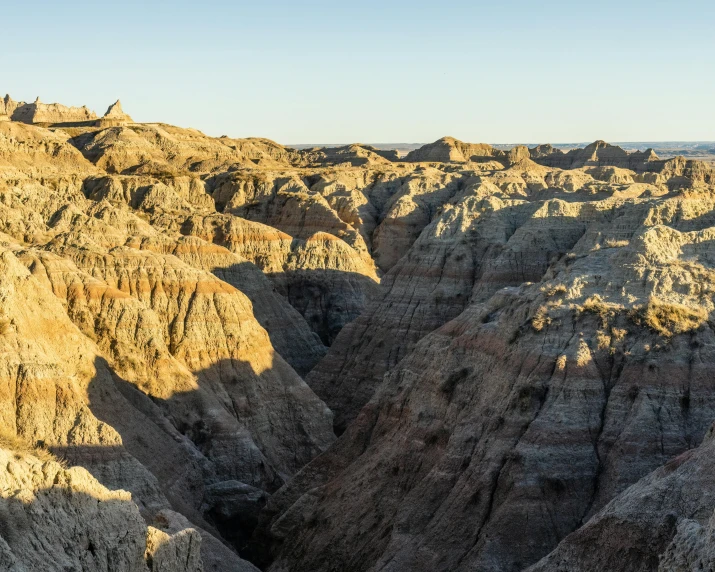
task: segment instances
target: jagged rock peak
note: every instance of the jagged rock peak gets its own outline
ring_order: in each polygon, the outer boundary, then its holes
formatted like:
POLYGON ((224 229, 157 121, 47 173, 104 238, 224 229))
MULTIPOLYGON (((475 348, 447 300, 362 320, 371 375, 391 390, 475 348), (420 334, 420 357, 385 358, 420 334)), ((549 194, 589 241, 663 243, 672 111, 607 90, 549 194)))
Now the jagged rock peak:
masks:
POLYGON ((101 126, 113 126, 133 122, 133 119, 123 111, 119 98, 116 102, 109 106, 103 117, 99 120, 98 124, 101 126))
POLYGON ((120 116, 124 116, 125 114, 123 111, 119 98, 117 101, 109 106, 103 117, 108 118, 120 116))

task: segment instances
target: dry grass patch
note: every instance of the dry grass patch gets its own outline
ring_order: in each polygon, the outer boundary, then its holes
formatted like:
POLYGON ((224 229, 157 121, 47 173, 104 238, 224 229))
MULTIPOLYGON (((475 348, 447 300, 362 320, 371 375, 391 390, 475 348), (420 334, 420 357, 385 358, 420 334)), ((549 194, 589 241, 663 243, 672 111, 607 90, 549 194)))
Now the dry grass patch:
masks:
POLYGON ((567 292, 567 288, 565 284, 558 284, 554 285, 545 285, 539 290, 543 293, 548 297, 552 297, 560 294, 564 294, 567 292))
POLYGON ((542 330, 551 323, 551 319, 548 314, 548 310, 546 306, 540 306, 537 310, 534 316, 531 321, 532 328, 538 332, 542 330))
POLYGON ((615 342, 619 342, 623 340, 627 334, 627 330, 620 328, 612 328, 611 330, 611 334, 615 342))
POLYGON ((52 461, 60 464, 67 469, 67 462, 63 459, 59 459, 53 455, 50 451, 43 446, 33 446, 21 438, 11 433, 4 429, 0 429, 0 447, 12 451, 17 455, 22 454, 32 455, 40 460, 45 462, 52 461))
POLYGON ((587 299, 586 300, 581 308, 582 311, 598 315, 601 321, 601 326, 603 329, 607 329, 610 318, 614 317, 617 313, 623 310, 623 307, 617 304, 605 302, 598 294, 594 294, 587 299))
POLYGON ((707 321, 708 315, 707 311, 700 307, 694 308, 680 304, 663 302, 655 298, 651 298, 646 306, 634 311, 633 315, 634 321, 644 325, 663 336, 668 337, 697 329, 707 321))
POLYGON ((596 336, 597 348, 600 350, 604 350, 609 348, 611 344, 611 337, 607 333, 602 330, 597 330, 596 336))
POLYGON ((588 346, 584 340, 581 340, 576 355, 576 362, 577 366, 581 367, 585 367, 588 363, 592 361, 592 355, 590 350, 588 346))

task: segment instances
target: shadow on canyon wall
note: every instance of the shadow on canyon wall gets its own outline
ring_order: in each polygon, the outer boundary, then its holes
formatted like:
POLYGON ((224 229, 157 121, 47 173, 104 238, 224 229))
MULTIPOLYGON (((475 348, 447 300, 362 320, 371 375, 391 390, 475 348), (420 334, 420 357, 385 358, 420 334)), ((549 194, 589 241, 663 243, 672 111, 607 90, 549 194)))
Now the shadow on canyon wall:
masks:
POLYGON ((290 367, 278 356, 271 369, 255 373, 251 364, 237 360, 222 360, 197 373, 197 390, 178 393, 166 399, 152 398, 118 375, 102 357, 95 360, 96 375, 88 387, 89 408, 96 418, 115 429, 121 435, 122 445, 75 445, 51 448, 52 452, 72 465, 82 465, 107 488, 129 490, 143 516, 149 521, 161 510, 169 508, 186 516, 192 523, 241 553, 258 522, 258 515, 272 493, 304 465, 328 447, 334 439, 329 411, 296 374, 280 376, 290 367))

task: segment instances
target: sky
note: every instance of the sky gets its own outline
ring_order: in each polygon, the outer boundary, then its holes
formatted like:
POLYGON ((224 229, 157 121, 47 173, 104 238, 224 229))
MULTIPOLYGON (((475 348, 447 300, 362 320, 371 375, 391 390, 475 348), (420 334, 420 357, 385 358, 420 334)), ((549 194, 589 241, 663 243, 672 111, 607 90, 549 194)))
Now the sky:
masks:
POLYGON ((97 2, 35 0, 31 3, 3 2, 3 51, 0 90, 19 100, 85 105, 101 114, 116 98, 136 121, 157 121, 199 129, 212 136, 267 137, 285 144, 430 142, 447 134, 469 142, 512 143, 611 141, 715 141, 715 2, 697 0, 501 1, 296 1, 280 0, 97 2))

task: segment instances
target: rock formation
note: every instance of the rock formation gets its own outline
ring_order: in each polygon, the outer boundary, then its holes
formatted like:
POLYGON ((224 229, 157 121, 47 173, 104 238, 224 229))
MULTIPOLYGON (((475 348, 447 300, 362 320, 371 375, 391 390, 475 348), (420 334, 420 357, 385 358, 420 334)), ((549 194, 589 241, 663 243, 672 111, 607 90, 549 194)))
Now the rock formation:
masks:
POLYGON ((439 162, 443 163, 456 162, 466 162, 470 161, 479 162, 484 162, 495 158, 499 159, 505 156, 504 152, 489 145, 483 144, 474 144, 466 143, 450 137, 444 137, 436 142, 426 145, 407 154, 404 161, 417 162, 439 162))
MULTIPOLYGON (((41 102, 39 97, 32 103, 26 103, 22 102, 15 104, 15 108, 11 115, 11 120, 34 124, 48 124, 79 123, 88 122, 97 119, 97 115, 85 106, 79 107, 69 107, 56 103, 46 104, 41 102)), ((8 102, 9 96, 6 96, 6 108, 9 107, 8 102)))
POLYGON ((134 122, 130 116, 123 111, 119 100, 110 106, 104 116, 99 120, 96 114, 85 106, 79 107, 70 107, 57 103, 46 104, 41 102, 39 97, 32 103, 16 102, 7 94, 0 102, 0 117, 7 116, 10 120, 31 124, 81 124, 86 126, 95 125, 101 127, 105 127, 134 122))
POLYGON ((700 447, 689 450, 671 459, 665 464, 624 491, 579 529, 564 539, 553 552, 530 568, 529 572, 579 570, 607 570, 622 571, 658 570, 663 572, 681 570, 709 570, 715 563, 713 528, 713 518, 715 503, 713 481, 713 432, 711 428, 700 447))
POLYGON ((116 102, 98 122, 81 109, 18 103, 6 97, 0 104, 0 199, 0 490, 0 563, 9 570, 256 570, 243 556, 272 571, 597 570, 697 569, 712 566, 714 490, 709 477, 715 402, 712 314, 715 309, 715 172, 703 162, 625 150, 600 142, 564 153, 548 145, 507 150, 445 138, 411 152, 405 159, 364 145, 298 150, 264 139, 211 138, 198 131, 161 124, 136 124, 116 102))
POLYGON ((118 126, 127 123, 134 123, 131 117, 123 111, 120 101, 118 100, 110 106, 102 117, 96 124, 100 127, 118 126))
POLYGON ((618 167, 640 172, 651 170, 653 163, 660 160, 651 148, 642 152, 638 151, 629 153, 620 148, 599 140, 582 149, 573 149, 565 153, 550 146, 538 146, 530 151, 532 158, 540 164, 561 169, 571 169, 589 166, 604 167, 618 167))
MULTIPOLYGON (((711 331, 705 322, 713 306, 709 293, 709 229, 676 231, 708 223, 693 218, 705 205, 702 197, 651 204, 647 202, 595 205, 549 201, 528 220, 552 220, 561 215, 575 224, 568 253, 556 255, 557 262, 542 267, 540 280, 483 294, 481 286, 496 275, 485 272, 472 291, 472 303, 456 318, 422 339, 386 376, 374 395, 333 448, 311 463, 270 501, 266 528, 280 549, 272 570, 326 570, 329 562, 342 562, 345 569, 428 570, 521 569, 547 553, 556 543, 639 478, 700 442, 715 414, 712 379, 711 331), (626 238, 624 221, 634 225, 626 238)), ((526 222, 512 234, 510 242, 534 245, 539 233, 526 222)), ((515 260, 514 250, 493 260, 515 260)), ((554 236, 568 236, 567 227, 554 229, 554 236)))
POLYGON ((195 529, 187 528, 177 531, 165 531, 145 524, 130 494, 121 490, 111 491, 104 487, 85 470, 79 467, 65 468, 41 450, 39 458, 25 445, 3 437, 0 460, 5 470, 0 471, 0 483, 3 493, 0 499, 0 568, 10 571, 33 570, 65 570, 72 569, 108 572, 203 572, 200 554, 201 537, 195 529))

